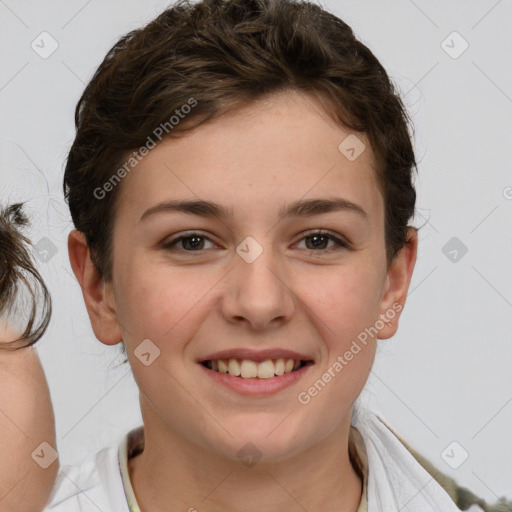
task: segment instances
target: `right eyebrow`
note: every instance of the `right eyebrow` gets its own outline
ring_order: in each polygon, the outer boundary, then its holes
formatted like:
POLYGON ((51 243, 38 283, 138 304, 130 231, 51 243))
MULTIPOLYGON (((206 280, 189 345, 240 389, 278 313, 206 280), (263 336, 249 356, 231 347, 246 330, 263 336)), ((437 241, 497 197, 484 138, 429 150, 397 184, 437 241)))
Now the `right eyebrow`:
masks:
POLYGON ((198 200, 187 200, 179 201, 175 200, 173 201, 166 201, 158 204, 150 208, 144 212, 139 221, 142 221, 155 214, 169 212, 180 212, 204 217, 225 219, 234 217, 232 209, 228 209, 214 202, 198 200))

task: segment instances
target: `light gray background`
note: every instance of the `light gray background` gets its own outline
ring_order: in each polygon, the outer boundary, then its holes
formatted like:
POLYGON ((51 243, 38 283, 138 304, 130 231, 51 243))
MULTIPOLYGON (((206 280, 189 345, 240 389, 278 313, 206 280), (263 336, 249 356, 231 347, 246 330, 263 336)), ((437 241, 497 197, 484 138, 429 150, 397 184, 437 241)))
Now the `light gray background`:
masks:
MULTIPOLYGON (((418 262, 398 334, 392 340, 380 341, 381 350, 362 399, 381 413, 397 431, 441 469, 492 503, 504 495, 512 499, 512 375, 510 370, 512 357, 512 240, 510 227, 512 216, 511 129, 512 107, 511 34, 512 6, 510 1, 330 0, 322 4, 347 22, 380 60, 402 92, 416 127, 418 214, 415 225, 422 225, 418 262), (451 469, 440 454, 455 440, 470 456, 458 469, 451 469), (455 30, 470 46, 456 59, 447 54, 441 43, 455 30), (454 263, 442 251, 453 236, 467 247, 467 253, 454 263)), ((32 1, 0 0, 0 44, 2 49, 0 87, 0 193, 3 201, 26 200, 33 223, 31 235, 34 242, 49 239, 58 252, 39 266, 55 301, 53 321, 38 350, 48 377, 57 420, 58 447, 62 464, 73 463, 113 442, 141 422, 137 391, 128 365, 120 366, 119 347, 106 348, 93 337, 79 288, 69 266, 65 239, 72 225, 61 192, 64 161, 74 135, 74 107, 84 87, 108 49, 122 34, 150 20, 170 3, 163 1, 106 0, 32 1), (58 42, 58 49, 45 60, 30 47, 45 30, 58 42)), ((452 36, 443 44, 454 54, 462 49, 463 41, 452 36)), ((460 456, 460 448, 456 447, 452 459, 460 456)))

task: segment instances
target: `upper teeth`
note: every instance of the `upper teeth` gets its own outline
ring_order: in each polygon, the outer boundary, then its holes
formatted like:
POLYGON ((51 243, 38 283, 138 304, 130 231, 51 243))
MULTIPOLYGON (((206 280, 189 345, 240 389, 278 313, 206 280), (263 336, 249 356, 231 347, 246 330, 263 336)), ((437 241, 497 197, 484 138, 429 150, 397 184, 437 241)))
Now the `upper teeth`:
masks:
POLYGON ((267 360, 258 363, 251 360, 245 360, 230 359, 228 360, 213 360, 207 362, 207 367, 213 370, 244 378, 254 378, 256 377, 264 379, 289 373, 298 368, 302 364, 300 360, 287 359, 267 360))

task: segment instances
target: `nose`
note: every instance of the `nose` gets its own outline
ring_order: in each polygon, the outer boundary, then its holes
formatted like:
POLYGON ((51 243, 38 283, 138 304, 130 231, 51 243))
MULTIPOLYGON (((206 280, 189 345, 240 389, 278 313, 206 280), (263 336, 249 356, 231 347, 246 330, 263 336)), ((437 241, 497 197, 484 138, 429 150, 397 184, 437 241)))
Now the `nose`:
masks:
POLYGON ((253 261, 249 263, 240 257, 232 271, 227 275, 228 284, 222 303, 223 314, 226 320, 231 323, 247 323, 255 330, 264 330, 276 327, 288 321, 292 316, 296 306, 296 298, 291 288, 292 284, 288 274, 275 256, 272 250, 268 248, 264 248, 263 252, 253 261))

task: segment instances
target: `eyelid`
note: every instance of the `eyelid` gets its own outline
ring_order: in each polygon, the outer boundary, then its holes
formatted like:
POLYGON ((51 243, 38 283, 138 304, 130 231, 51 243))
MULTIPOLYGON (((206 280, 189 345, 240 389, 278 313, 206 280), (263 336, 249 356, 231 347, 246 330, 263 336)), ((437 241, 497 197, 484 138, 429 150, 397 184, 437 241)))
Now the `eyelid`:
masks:
MULTIPOLYGON (((314 229, 306 231, 300 234, 300 238, 296 243, 300 242, 305 238, 316 235, 323 236, 327 237, 333 241, 337 244, 339 249, 343 248, 348 249, 352 247, 352 244, 343 236, 325 229, 314 229)), ((332 252, 332 249, 325 249, 316 251, 313 250, 309 251, 313 253, 315 252, 322 253, 332 252)))
MULTIPOLYGON (((325 237, 332 241, 336 244, 336 247, 328 249, 320 249, 316 250, 312 249, 303 249, 306 251, 312 253, 325 254, 344 249, 352 249, 352 244, 343 236, 328 230, 318 228, 306 231, 300 234, 300 238, 293 244, 295 245, 307 238, 316 235, 325 237)), ((190 230, 177 235, 169 240, 162 243, 161 246, 164 250, 169 250, 177 245, 181 240, 194 237, 195 236, 209 241, 215 245, 218 245, 207 235, 198 230, 190 230)), ((186 253, 200 253, 205 252, 205 250, 189 251, 182 249, 177 252, 186 253)))
MULTIPOLYGON (((178 244, 181 240, 194 237, 195 236, 203 238, 203 239, 211 241, 213 244, 218 245, 213 241, 211 237, 197 230, 189 230, 175 236, 168 240, 167 238, 160 244, 162 248, 167 249, 173 246, 178 244)), ((181 251, 184 252, 205 252, 203 251, 181 251)))

